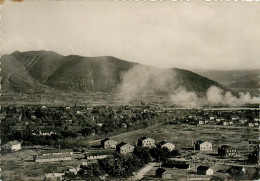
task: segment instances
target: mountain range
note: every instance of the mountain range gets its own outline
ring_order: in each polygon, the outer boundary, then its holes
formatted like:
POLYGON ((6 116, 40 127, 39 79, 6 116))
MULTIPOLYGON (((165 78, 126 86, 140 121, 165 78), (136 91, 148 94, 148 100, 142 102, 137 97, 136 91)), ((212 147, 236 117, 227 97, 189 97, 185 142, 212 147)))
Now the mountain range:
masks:
MULTIPOLYGON (((86 57, 75 55, 63 56, 57 53, 50 51, 33 51, 21 52, 17 51, 11 54, 2 56, 1 59, 2 68, 1 77, 2 92, 5 93, 9 92, 18 93, 28 93, 52 91, 71 92, 81 92, 85 93, 92 92, 114 92, 118 91, 120 86, 127 81, 129 80, 124 77, 136 67, 142 67, 135 78, 143 81, 139 81, 139 84, 144 84, 148 79, 144 79, 143 75, 148 75, 142 71, 150 70, 149 77, 150 84, 156 84, 161 81, 155 72, 160 72, 160 76, 162 75, 167 78, 166 83, 162 85, 167 89, 176 88, 181 86, 186 88, 186 90, 195 92, 199 95, 205 95, 209 87, 214 86, 227 90, 223 85, 215 81, 190 71, 176 68, 165 69, 161 69, 119 59, 111 56, 93 57, 86 57)), ((148 86, 149 89, 153 89, 153 86, 148 86)), ((142 85, 134 85, 139 87, 142 85)), ((165 90, 169 92, 173 90, 165 90)))

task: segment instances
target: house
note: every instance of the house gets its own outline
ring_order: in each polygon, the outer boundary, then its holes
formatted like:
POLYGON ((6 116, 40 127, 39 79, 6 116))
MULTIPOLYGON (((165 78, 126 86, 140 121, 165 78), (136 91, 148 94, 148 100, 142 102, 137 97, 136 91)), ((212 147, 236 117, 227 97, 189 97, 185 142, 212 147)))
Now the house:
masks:
POLYGON ((78 115, 83 115, 83 113, 81 111, 77 110, 76 113, 78 115))
POLYGON ((50 153, 39 155, 35 155, 34 157, 34 161, 37 162, 54 162, 67 161, 71 161, 72 159, 72 157, 73 153, 71 152, 60 152, 56 153, 50 153))
POLYGON ((46 135, 59 134, 61 132, 61 128, 43 128, 39 129, 39 134, 42 135, 46 135))
POLYGON ((21 143, 17 141, 11 141, 7 143, 2 146, 2 149, 6 151, 13 151, 11 152, 21 150, 21 143))
POLYGON ((214 120, 215 119, 214 116, 210 116, 210 118, 209 116, 210 120, 214 120))
POLYGON ((96 125, 100 127, 102 127, 104 123, 97 123, 96 125))
POLYGON ((209 168, 211 167, 205 166, 199 166, 197 169, 197 174, 200 175, 213 175, 213 171, 214 173, 213 169, 209 168))
POLYGON ((241 119, 240 118, 239 123, 243 125, 244 124, 247 122, 247 119, 241 119))
POLYGON ((162 168, 158 168, 156 171, 156 176, 164 179, 171 179, 171 173, 170 173, 166 170, 162 168))
POLYGON ((216 118, 216 120, 217 122, 224 121, 224 118, 220 117, 221 118, 216 118))
POLYGON ((201 125, 205 125, 205 121, 201 120, 199 120, 198 124, 201 125))
POLYGON ((232 117, 231 119, 234 121, 238 120, 240 118, 236 117, 232 117))
POLYGON ((254 127, 254 123, 248 123, 249 128, 250 127, 254 127))
POLYGON ((44 180, 49 181, 53 181, 56 180, 54 181, 61 180, 63 179, 63 175, 66 175, 63 173, 49 173, 44 175, 44 180))
POLYGON ((196 142, 195 147, 196 150, 205 151, 211 151, 212 149, 212 143, 208 142, 209 141, 200 140, 196 142))
POLYGON ((116 151, 119 153, 124 154, 133 152, 135 147, 131 145, 124 142, 122 142, 116 146, 116 151))
POLYGON ((222 146, 218 148, 218 154, 219 156, 232 157, 236 157, 237 155, 237 150, 235 148, 228 145, 222 145, 222 146))
POLYGON ((223 126, 229 126, 229 122, 225 121, 223 122, 223 126))
POLYGON ((169 142, 163 141, 162 141, 158 144, 160 148, 166 148, 170 151, 176 150, 175 149, 175 145, 169 142))
POLYGON ((109 156, 109 153, 103 152, 90 152, 85 154, 85 158, 88 160, 96 160, 103 159, 109 156))
POLYGON ((101 140, 101 147, 106 149, 109 148, 116 148, 117 142, 109 138, 104 138, 106 139, 101 140))
POLYGON ((257 145, 257 148, 248 155, 248 162, 251 164, 260 164, 259 157, 259 148, 257 145))
POLYGON ((76 175, 77 175, 80 169, 81 168, 72 168, 68 169, 68 172, 73 174, 76 175))
POLYGON ((145 137, 140 138, 138 140, 138 145, 137 143, 138 146, 147 147, 155 147, 155 140, 151 138, 145 137))

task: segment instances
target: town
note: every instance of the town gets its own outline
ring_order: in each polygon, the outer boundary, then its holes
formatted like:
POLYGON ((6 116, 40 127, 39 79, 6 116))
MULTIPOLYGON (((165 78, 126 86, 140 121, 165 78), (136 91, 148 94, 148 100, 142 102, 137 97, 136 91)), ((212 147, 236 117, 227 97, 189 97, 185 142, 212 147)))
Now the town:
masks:
POLYGON ((157 105, 123 106, 97 106, 93 107, 68 105, 53 107, 44 105, 38 106, 13 106, 1 107, 1 150, 2 180, 123 180, 159 180, 163 179, 174 180, 246 180, 259 179, 259 108, 213 108, 189 109, 170 107, 162 107, 157 105))

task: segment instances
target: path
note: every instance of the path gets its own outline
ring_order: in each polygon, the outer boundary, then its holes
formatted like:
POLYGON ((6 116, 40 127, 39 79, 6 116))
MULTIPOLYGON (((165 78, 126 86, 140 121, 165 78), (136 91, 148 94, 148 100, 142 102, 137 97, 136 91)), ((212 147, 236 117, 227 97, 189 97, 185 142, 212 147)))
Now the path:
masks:
POLYGON ((145 174, 151 170, 156 164, 159 164, 155 162, 152 163, 150 163, 146 165, 133 176, 132 176, 131 180, 141 180, 145 174))

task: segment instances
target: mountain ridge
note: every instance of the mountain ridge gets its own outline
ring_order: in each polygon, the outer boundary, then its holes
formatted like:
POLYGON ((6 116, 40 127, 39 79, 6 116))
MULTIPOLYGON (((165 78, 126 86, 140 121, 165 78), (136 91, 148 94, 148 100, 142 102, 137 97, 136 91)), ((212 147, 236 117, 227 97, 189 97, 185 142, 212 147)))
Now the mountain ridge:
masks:
POLYGON ((112 56, 86 57, 77 55, 72 55, 64 56, 52 51, 32 51, 22 52, 16 51, 11 54, 2 56, 1 59, 3 70, 2 75, 3 79, 1 80, 3 92, 25 92, 46 89, 54 89, 59 91, 90 92, 94 92, 98 91, 103 92, 114 92, 118 91, 118 87, 122 86, 122 83, 127 83, 126 75, 134 77, 133 83, 135 84, 135 79, 140 79, 140 85, 134 85, 134 86, 152 89, 158 90, 169 91, 180 86, 185 87, 188 91, 192 91, 201 94, 205 95, 207 90, 210 86, 216 86, 221 88, 227 90, 224 86, 215 81, 209 79, 187 70, 175 68, 161 69, 137 63, 119 59, 112 56), (139 67, 138 72, 139 77, 136 77, 136 72, 132 71, 137 67, 139 67), (147 83, 146 87, 142 86, 147 83))

